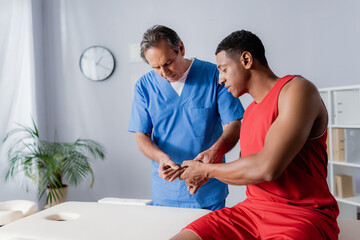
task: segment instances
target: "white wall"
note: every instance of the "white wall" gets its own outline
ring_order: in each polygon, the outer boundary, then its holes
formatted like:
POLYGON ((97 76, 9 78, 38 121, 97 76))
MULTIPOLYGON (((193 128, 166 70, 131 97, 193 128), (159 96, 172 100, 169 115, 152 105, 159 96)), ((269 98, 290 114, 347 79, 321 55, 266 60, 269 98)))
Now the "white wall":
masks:
MULTIPOLYGON (((39 89, 43 88, 43 92, 38 92, 38 102, 40 106, 40 128, 50 141, 54 136, 55 131, 60 141, 72 141, 79 137, 91 138, 103 144, 107 150, 107 159, 103 162, 94 162, 95 184, 93 189, 88 189, 90 178, 85 184, 69 190, 69 200, 95 201, 103 197, 118 197, 151 198, 151 163, 137 149, 133 134, 127 132, 128 123, 132 99, 132 76, 145 74, 150 68, 144 63, 129 63, 129 43, 140 43, 143 32, 149 27, 155 24, 163 24, 176 30, 184 42, 187 57, 193 56, 215 63, 214 51, 218 43, 232 31, 246 29, 256 33, 263 41, 270 66, 277 75, 300 74, 312 81, 319 87, 360 84, 358 62, 360 35, 359 2, 355 0, 338 1, 334 0, 303 1, 287 0, 260 1, 230 0, 215 1, 203 0, 136 0, 128 1, 106 0, 62 0, 56 1, 34 0, 34 14, 40 14, 36 18, 40 23, 35 30, 43 44, 37 44, 40 68, 39 89), (112 77, 103 82, 93 82, 84 78, 79 69, 79 58, 83 50, 91 45, 103 45, 112 51, 116 59, 116 69, 112 77)), ((244 187, 231 187, 231 192, 227 205, 233 205, 244 198, 244 187)), ((237 147, 227 155, 229 160, 237 158, 239 149, 237 147)))

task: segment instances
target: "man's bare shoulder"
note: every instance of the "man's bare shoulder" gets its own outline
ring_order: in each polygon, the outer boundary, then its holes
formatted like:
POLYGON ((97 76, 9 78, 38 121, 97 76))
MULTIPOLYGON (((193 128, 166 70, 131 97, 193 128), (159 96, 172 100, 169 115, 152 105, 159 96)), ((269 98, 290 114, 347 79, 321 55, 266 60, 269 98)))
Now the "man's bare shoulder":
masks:
POLYGON ((321 101, 321 98, 317 88, 312 82, 302 77, 296 77, 290 81, 286 84, 284 86, 280 93, 278 103, 279 113, 289 113, 293 114, 302 113, 301 108, 305 110, 310 111, 315 114, 313 115, 318 115, 323 105, 321 101))
POLYGON ((281 95, 285 96, 289 95, 293 96, 304 97, 314 95, 318 95, 318 91, 316 87, 312 82, 301 76, 296 76, 290 81, 286 84, 284 86, 281 92, 281 95))

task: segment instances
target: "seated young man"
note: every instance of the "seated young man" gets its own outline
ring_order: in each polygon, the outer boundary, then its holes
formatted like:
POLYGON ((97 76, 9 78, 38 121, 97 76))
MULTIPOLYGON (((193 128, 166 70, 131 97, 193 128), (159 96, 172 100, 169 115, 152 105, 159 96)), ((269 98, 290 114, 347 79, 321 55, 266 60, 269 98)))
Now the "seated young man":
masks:
POLYGON ((276 76, 268 66, 263 45, 260 39, 250 32, 243 30, 232 33, 221 42, 216 51, 216 59, 219 72, 219 80, 236 98, 248 92, 255 100, 245 111, 240 134, 241 155, 239 159, 229 163, 211 164, 198 161, 186 161, 181 165, 186 169, 180 177, 186 181, 189 190, 192 195, 210 178, 215 178, 227 184, 240 185, 247 185, 247 199, 231 208, 226 208, 212 212, 190 224, 171 239, 302 239, 338 239, 339 228, 336 221, 339 211, 336 201, 330 192, 326 181, 327 171, 327 157, 326 146, 328 115, 317 89, 311 82, 300 76, 290 75, 280 78, 276 76))

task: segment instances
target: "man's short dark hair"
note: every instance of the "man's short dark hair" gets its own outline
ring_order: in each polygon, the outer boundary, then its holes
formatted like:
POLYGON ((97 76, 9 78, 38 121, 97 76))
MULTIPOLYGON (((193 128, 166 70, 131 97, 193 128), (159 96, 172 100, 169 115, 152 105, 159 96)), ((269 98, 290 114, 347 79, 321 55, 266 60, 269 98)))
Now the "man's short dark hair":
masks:
POLYGON ((254 58, 258 60, 263 66, 268 66, 268 64, 265 55, 265 50, 263 45, 260 39, 254 34, 249 31, 242 30, 240 31, 236 31, 232 33, 222 40, 219 44, 216 50, 215 55, 222 51, 225 51, 228 57, 229 57, 235 61, 239 60, 238 59, 244 51, 250 52, 254 58))
POLYGON ((173 30, 165 26, 160 25, 156 25, 146 30, 148 31, 146 31, 143 35, 143 37, 142 41, 140 45, 140 53, 142 58, 147 62, 144 53, 146 50, 152 47, 156 47, 159 41, 163 39, 166 40, 170 47, 174 50, 176 54, 178 54, 181 41, 181 40, 177 33, 173 30))

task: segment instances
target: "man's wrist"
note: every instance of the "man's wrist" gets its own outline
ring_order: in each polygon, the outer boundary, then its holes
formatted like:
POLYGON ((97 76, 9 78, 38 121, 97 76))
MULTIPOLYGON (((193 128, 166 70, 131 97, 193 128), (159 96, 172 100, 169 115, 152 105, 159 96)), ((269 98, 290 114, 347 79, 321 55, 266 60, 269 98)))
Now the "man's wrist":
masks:
POLYGON ((164 160, 169 160, 170 158, 167 154, 163 153, 159 153, 156 159, 158 163, 159 163, 164 160))
POLYGON ((210 148, 213 152, 214 150, 218 155, 222 155, 222 156, 226 154, 226 147, 225 142, 219 139, 219 141, 210 148))
POLYGON ((223 145, 221 144, 217 144, 213 146, 210 149, 210 151, 214 152, 213 157, 213 158, 215 161, 211 163, 221 163, 224 156, 226 152, 225 151, 224 147, 220 145, 223 145))
POLYGON ((203 167, 205 167, 205 177, 209 179, 212 178, 214 178, 214 171, 216 167, 216 164, 207 164, 203 167))

